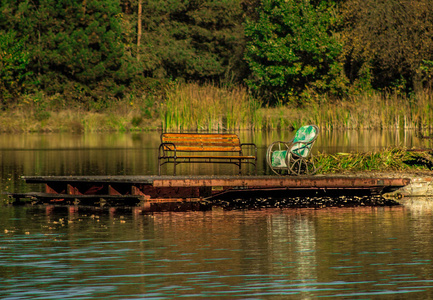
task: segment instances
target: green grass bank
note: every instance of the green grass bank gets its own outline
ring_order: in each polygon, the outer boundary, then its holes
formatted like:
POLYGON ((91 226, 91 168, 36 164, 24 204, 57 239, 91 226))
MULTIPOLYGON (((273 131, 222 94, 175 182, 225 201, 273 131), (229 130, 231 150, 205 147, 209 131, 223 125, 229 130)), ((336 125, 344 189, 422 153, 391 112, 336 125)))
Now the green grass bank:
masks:
POLYGON ((322 129, 431 129, 433 125, 433 93, 426 91, 408 96, 397 93, 382 93, 370 92, 349 97, 343 100, 333 101, 324 96, 314 96, 301 104, 281 102, 271 107, 262 101, 251 96, 244 87, 219 88, 211 84, 204 85, 192 84, 172 84, 161 91, 127 95, 119 100, 94 103, 66 103, 61 95, 47 96, 40 93, 23 97, 12 106, 4 107, 0 112, 1 132, 84 132, 115 131, 119 132, 157 130, 184 131, 217 131, 295 129, 305 124, 316 124, 322 129))
POLYGON ((316 165, 320 168, 318 173, 325 174, 339 173, 339 174, 347 172, 353 173, 364 172, 389 172, 402 171, 406 172, 415 171, 428 171, 433 169, 433 152, 423 151, 413 151, 402 148, 391 148, 377 151, 362 153, 338 153, 334 154, 320 153, 313 157, 316 165))

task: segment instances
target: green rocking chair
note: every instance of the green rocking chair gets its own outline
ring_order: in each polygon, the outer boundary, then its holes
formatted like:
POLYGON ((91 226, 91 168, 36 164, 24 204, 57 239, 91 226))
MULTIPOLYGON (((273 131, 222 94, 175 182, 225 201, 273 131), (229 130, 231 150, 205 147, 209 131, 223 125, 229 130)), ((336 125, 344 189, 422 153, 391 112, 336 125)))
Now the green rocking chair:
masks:
POLYGON ((268 147, 266 156, 268 165, 276 175, 310 175, 315 174, 317 170, 312 159, 311 150, 319 134, 319 128, 315 125, 307 125, 298 129, 292 141, 286 142, 278 141, 273 143, 268 147))

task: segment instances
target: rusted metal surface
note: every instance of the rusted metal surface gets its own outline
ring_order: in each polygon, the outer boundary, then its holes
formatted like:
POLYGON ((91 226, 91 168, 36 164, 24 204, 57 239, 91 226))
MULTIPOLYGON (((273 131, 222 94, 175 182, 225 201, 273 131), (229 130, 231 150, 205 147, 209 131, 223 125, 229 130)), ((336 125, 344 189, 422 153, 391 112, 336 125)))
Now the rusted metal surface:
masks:
POLYGON ((45 177, 22 177, 28 183, 34 183, 45 184, 45 193, 13 193, 9 196, 19 202, 21 198, 29 198, 36 202, 72 205, 82 204, 95 205, 127 205, 148 207, 149 203, 176 202, 199 202, 205 199, 234 193, 240 197, 248 197, 260 193, 267 196, 274 192, 280 195, 289 196, 304 192, 337 190, 341 193, 345 191, 364 190, 370 191, 376 194, 405 186, 410 184, 411 180, 404 178, 373 178, 322 176, 287 177, 271 176, 150 176, 80 176, 73 177, 62 176, 49 176, 45 177))
POLYGON ((39 177, 22 177, 28 183, 42 183, 47 185, 46 193, 53 193, 86 194, 102 193, 100 191, 106 188, 115 194, 126 194, 120 190, 127 190, 127 193, 147 190, 151 190, 155 188, 179 188, 210 187, 214 188, 223 187, 256 188, 337 188, 364 187, 387 186, 403 186, 410 183, 410 179, 406 178, 374 178, 352 177, 318 176, 301 177, 259 176, 146 176, 109 176, 105 177, 97 176, 79 176, 75 177, 59 176, 43 176, 39 177), (137 187, 134 191, 131 191, 131 186, 137 187))
POLYGON ((331 177, 283 177, 270 176, 266 177, 244 177, 222 178, 184 178, 176 179, 172 178, 168 179, 163 178, 153 180, 153 187, 232 187, 255 188, 341 188, 362 187, 391 186, 403 186, 410 183, 410 179, 400 178, 371 178, 331 177))
POLYGON ((100 184, 109 183, 123 183, 127 184, 129 183, 152 184, 154 179, 159 176, 22 176, 21 178, 28 183, 76 183, 102 183, 100 184))

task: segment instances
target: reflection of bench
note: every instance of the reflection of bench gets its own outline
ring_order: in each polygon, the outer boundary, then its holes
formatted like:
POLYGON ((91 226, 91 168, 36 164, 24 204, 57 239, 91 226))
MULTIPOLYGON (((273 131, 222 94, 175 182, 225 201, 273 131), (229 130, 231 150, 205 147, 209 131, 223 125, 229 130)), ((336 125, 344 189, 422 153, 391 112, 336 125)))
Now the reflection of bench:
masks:
POLYGON ((174 163, 174 175, 176 175, 176 166, 181 163, 230 163, 239 166, 239 174, 241 174, 241 169, 242 163, 246 163, 254 165, 256 174, 257 150, 256 144, 251 143, 245 143, 241 144, 239 137, 235 134, 223 134, 179 133, 163 133, 161 136, 161 143, 159 147, 158 164, 158 174, 161 175, 161 166, 167 163, 174 163), (250 153, 244 154, 247 149, 250 153))

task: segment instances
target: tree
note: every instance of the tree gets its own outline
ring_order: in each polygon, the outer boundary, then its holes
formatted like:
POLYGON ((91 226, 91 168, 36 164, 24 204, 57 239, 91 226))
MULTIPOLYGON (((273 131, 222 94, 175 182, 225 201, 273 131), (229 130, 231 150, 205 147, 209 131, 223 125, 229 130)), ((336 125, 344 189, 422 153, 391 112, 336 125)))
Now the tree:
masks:
POLYGON ((431 70, 428 66, 433 59, 433 7, 430 0, 348 0, 343 7, 342 12, 346 26, 343 31, 343 36, 345 43, 344 53, 346 58, 346 71, 352 82, 362 82, 366 85, 370 84, 375 88, 395 87, 399 84, 407 85, 408 89, 420 90, 428 81, 432 74, 431 70))
MULTIPOLYGON (((99 0, 85 1, 72 1, 64 0, 46 3, 44 7, 39 7, 39 13, 47 11, 46 17, 40 20, 44 27, 41 31, 41 39, 43 52, 37 52, 36 58, 42 69, 42 84, 47 88, 47 81, 59 80, 59 86, 66 80, 71 80, 82 87, 90 87, 85 92, 90 95, 95 88, 103 82, 113 81, 122 76, 122 66, 123 46, 120 40, 122 34, 118 18, 120 11, 120 5, 118 1, 103 1, 99 0)), ((93 94, 92 99, 98 96, 93 94)))
POLYGON ((101 98, 113 96, 118 92, 117 84, 129 76, 125 70, 127 63, 124 58, 123 44, 121 42, 122 33, 119 20, 121 10, 119 1, 89 0, 85 1, 73 0, 55 0, 23 1, 18 3, 6 0, 2 2, 3 15, 0 19, 0 29, 17 32, 17 40, 26 37, 26 48, 31 57, 27 69, 34 73, 38 88, 50 93, 60 93, 79 100, 95 100, 101 98))
POLYGON ((309 1, 281 0, 263 0, 257 9, 255 16, 247 20, 245 27, 246 36, 248 40, 246 48, 245 57, 251 70, 251 77, 247 81, 250 88, 257 94, 272 100, 293 98, 301 95, 311 88, 319 92, 330 92, 338 95, 344 89, 344 80, 341 76, 342 67, 338 60, 342 47, 333 31, 334 26, 338 23, 338 18, 333 5, 328 1, 319 1, 316 5, 309 1))
POLYGON ((160 78, 181 78, 186 80, 203 81, 213 80, 220 81, 228 77, 237 79, 243 76, 242 55, 244 43, 240 4, 238 0, 155 0, 150 0, 143 4, 143 27, 142 46, 140 51, 146 74, 151 77, 160 78))
POLYGON ((26 80, 32 74, 28 69, 30 58, 29 52, 25 50, 25 40, 17 38, 17 33, 14 31, 5 32, 0 30, 0 103, 5 104, 23 91, 27 83, 26 80))

